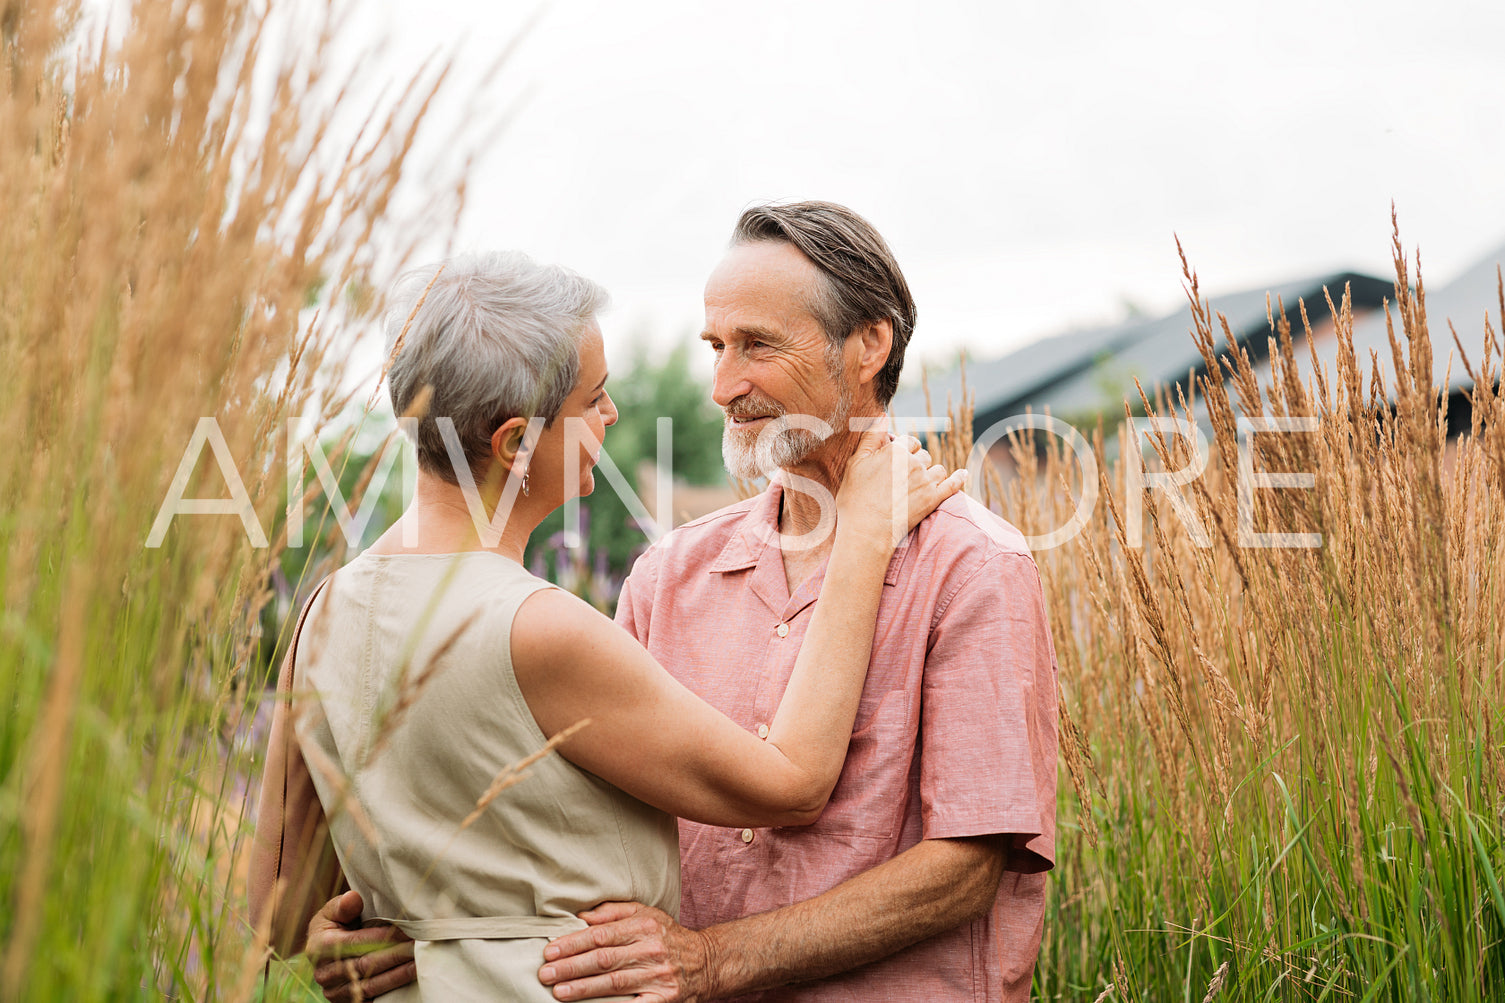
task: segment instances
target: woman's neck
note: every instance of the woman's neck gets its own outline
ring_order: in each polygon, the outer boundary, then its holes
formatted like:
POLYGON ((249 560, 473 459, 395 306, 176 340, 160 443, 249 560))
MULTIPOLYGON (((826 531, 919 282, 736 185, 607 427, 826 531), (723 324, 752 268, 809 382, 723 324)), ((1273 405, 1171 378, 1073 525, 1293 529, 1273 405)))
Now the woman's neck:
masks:
POLYGON ((490 551, 522 564, 529 536, 549 513, 541 504, 518 491, 508 500, 500 489, 488 492, 483 488, 473 493, 469 504, 462 488, 426 471, 419 471, 413 499, 401 516, 369 549, 372 554, 435 554, 477 551, 490 551))

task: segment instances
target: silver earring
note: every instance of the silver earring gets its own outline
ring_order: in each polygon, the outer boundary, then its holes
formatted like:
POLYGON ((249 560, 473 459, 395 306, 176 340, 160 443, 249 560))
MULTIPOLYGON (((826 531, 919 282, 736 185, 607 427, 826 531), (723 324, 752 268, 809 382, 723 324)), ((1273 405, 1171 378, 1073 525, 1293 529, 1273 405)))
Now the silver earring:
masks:
POLYGON ((526 496, 529 492, 529 472, 524 472, 522 479, 522 491, 526 496))

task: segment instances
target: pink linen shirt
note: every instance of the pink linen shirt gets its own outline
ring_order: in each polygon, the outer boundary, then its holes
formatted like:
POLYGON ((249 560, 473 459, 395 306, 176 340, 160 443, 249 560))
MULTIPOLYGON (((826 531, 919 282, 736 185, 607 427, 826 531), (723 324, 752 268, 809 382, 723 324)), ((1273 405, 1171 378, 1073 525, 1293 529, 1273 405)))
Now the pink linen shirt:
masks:
MULTIPOLYGON (((1037 570, 1019 532, 972 500, 957 494, 930 516, 897 549, 886 576, 869 671, 845 766, 825 813, 812 826, 736 829, 681 821, 682 923, 697 929, 809 899, 927 839, 1005 834, 1011 838, 1006 872, 992 910, 977 920, 842 975, 745 997, 748 1001, 1026 1001, 1042 934, 1044 873, 1054 864, 1057 672, 1037 570)), ((739 724, 763 736, 778 706, 824 579, 824 567, 789 595, 776 529, 781 493, 776 484, 758 496, 681 527, 640 557, 622 591, 616 618, 676 677, 739 724)))

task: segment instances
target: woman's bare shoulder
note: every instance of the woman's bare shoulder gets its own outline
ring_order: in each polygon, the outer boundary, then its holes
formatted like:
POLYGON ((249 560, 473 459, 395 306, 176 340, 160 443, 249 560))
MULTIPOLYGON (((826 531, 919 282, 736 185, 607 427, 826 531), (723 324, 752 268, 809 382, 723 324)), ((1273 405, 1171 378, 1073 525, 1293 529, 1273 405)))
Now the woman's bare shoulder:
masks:
POLYGON ((524 672, 535 669, 563 670, 588 676, 594 670, 607 668, 596 657, 610 653, 619 658, 625 653, 644 653, 635 640, 598 610, 568 591, 551 587, 536 591, 523 602, 513 626, 512 649, 515 668, 524 672))
MULTIPOLYGON (((590 605, 560 588, 537 591, 525 601, 514 623, 511 639, 512 668, 519 688, 542 731, 548 736, 588 716, 604 727, 608 719, 631 713, 644 701, 655 702, 677 687, 634 638, 590 605)), ((581 765, 575 754, 588 753, 589 741, 583 741, 567 757, 581 765)))

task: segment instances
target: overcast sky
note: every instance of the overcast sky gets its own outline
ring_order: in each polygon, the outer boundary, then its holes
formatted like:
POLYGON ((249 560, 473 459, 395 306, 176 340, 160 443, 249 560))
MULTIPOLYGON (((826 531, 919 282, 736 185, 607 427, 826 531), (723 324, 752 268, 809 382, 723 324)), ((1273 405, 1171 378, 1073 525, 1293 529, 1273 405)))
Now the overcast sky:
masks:
MULTIPOLYGON (((961 345, 986 358, 1048 333, 1121 317, 1129 303, 1154 311, 1176 307, 1183 297, 1173 235, 1179 235, 1207 290, 1230 290, 1343 268, 1389 276, 1390 201, 1397 203, 1405 242, 1421 248, 1428 281, 1440 284, 1505 239, 1505 4, 1468 2, 1238 3, 767 2, 754 4, 553 0, 484 97, 488 107, 522 109, 476 170, 460 240, 467 247, 517 247, 576 268, 609 286, 616 302, 604 325, 618 346, 635 329, 665 340, 699 330, 701 287, 742 207, 766 199, 824 198, 848 204, 872 220, 892 243, 920 303, 915 354, 940 361, 961 345)), ((463 0, 394 0, 358 6, 348 40, 392 33, 381 62, 400 77, 433 51, 460 46, 460 89, 513 38, 533 6, 463 0)))

